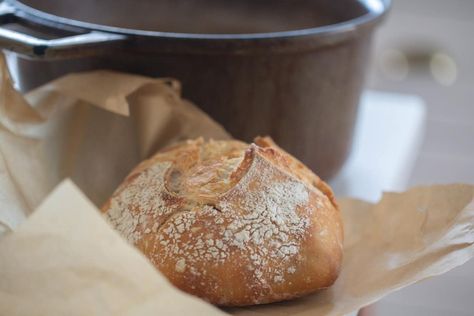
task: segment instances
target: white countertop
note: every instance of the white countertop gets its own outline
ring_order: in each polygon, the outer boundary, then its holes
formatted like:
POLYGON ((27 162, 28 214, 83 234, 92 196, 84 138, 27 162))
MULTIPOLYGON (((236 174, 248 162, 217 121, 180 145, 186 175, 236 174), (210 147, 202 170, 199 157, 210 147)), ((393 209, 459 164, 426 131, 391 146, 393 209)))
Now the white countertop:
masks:
POLYGON ((337 196, 350 196, 373 202, 377 201, 381 196, 382 191, 394 191, 406 189, 410 175, 418 154, 419 147, 423 137, 425 116, 425 106, 422 100, 415 96, 372 91, 367 91, 362 95, 358 121, 356 127, 352 152, 339 174, 329 182, 337 196))

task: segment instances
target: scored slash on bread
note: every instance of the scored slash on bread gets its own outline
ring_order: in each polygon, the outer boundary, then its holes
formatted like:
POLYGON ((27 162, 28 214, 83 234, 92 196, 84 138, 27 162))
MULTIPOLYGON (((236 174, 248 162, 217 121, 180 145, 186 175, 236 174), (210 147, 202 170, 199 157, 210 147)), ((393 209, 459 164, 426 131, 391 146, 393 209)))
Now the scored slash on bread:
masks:
POLYGON ((285 168, 285 170, 300 180, 305 182, 310 186, 314 186, 322 192, 329 198, 331 202, 336 208, 338 207, 333 193, 330 187, 300 161, 283 150, 269 137, 255 137, 254 144, 266 149, 261 152, 270 160, 274 161, 277 166, 285 168))
POLYGON ((125 180, 102 209, 113 226, 131 243, 141 250, 162 273, 178 288, 218 305, 237 306, 267 303, 295 298, 331 285, 338 275, 342 259, 343 227, 340 214, 331 189, 304 165, 266 138, 258 138, 250 145, 237 141, 216 141, 192 140, 167 148, 137 166, 125 180))

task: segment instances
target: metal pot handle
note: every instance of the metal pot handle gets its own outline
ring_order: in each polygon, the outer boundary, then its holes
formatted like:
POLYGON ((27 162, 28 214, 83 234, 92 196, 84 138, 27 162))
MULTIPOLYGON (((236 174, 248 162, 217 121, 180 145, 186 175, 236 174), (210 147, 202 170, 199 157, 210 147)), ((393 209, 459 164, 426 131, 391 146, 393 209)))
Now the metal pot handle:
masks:
POLYGON ((46 39, 39 38, 29 34, 26 34, 20 31, 11 29, 5 27, 5 24, 22 22, 22 18, 16 14, 16 9, 3 1, 0 5, 0 48, 1 48, 34 58, 62 58, 69 57, 95 55, 111 48, 116 47, 122 43, 128 38, 125 35, 96 31, 81 30, 74 34, 60 38, 46 39))

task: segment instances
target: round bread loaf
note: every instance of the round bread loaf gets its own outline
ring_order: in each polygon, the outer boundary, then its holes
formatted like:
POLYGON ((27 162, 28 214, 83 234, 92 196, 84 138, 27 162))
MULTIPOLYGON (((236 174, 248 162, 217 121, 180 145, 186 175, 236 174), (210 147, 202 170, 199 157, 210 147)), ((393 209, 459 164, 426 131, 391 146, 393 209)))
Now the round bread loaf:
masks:
POLYGON ((304 165, 278 147, 268 138, 258 138, 250 145, 237 141, 215 141, 191 140, 166 149, 138 165, 124 181, 103 208, 109 221, 128 241, 140 249, 163 274, 177 287, 217 305, 238 306, 268 303, 295 298, 332 285, 338 275, 342 259, 343 227, 339 211, 330 188, 304 165))

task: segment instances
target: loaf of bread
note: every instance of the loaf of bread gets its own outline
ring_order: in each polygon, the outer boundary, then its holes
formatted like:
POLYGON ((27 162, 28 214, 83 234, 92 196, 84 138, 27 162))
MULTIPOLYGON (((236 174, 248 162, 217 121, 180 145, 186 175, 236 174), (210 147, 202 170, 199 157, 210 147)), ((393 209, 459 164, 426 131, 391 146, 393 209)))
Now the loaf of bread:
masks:
POLYGON ((332 285, 338 275, 342 261, 343 227, 340 214, 331 189, 320 179, 300 162, 274 144, 270 138, 258 138, 250 145, 237 141, 215 141, 191 140, 166 149, 138 165, 124 181, 103 208, 108 220, 127 240, 141 250, 162 273, 177 287, 217 305, 228 306, 239 306, 268 303, 295 298, 332 285))

